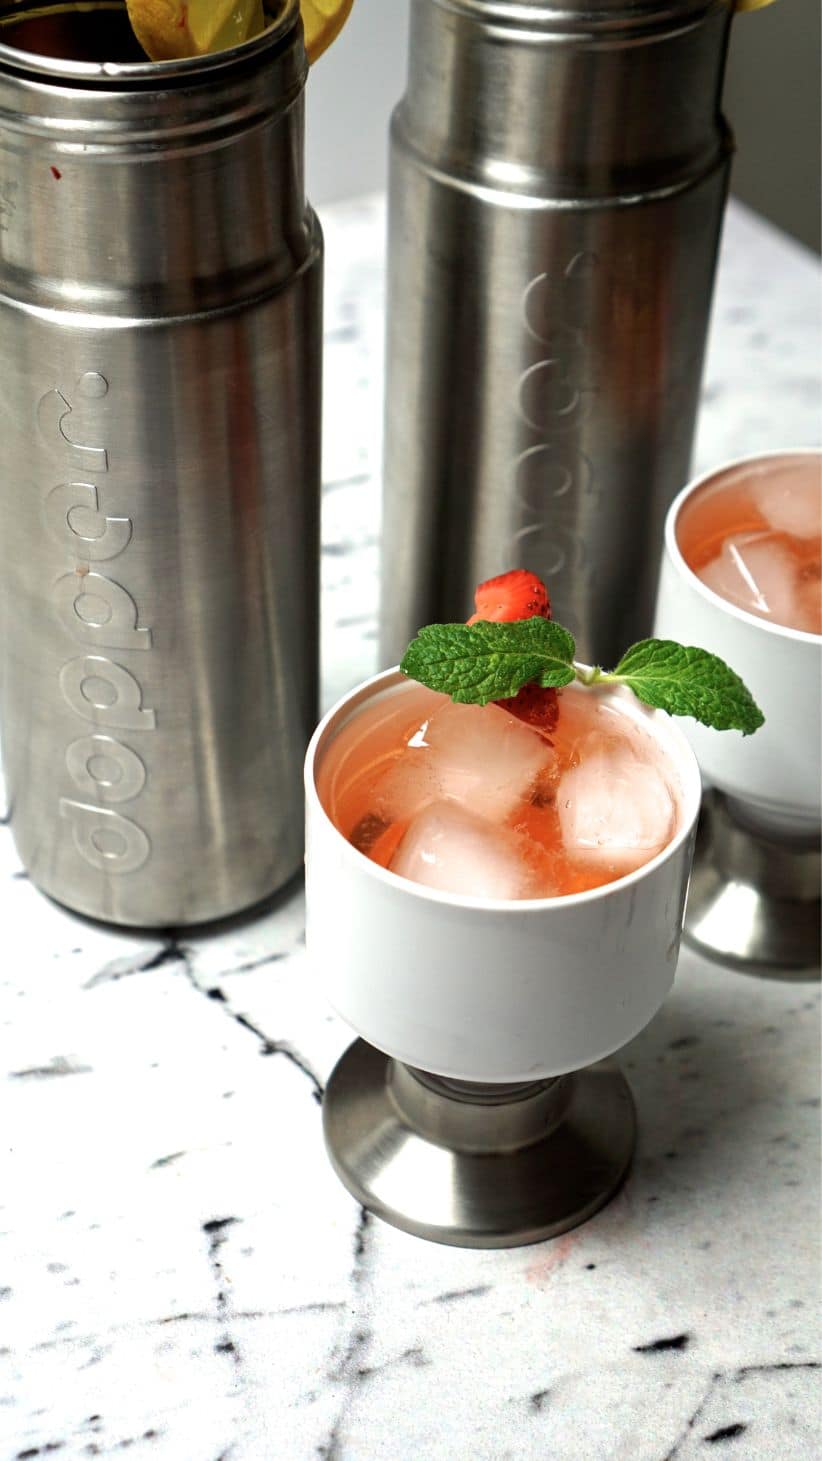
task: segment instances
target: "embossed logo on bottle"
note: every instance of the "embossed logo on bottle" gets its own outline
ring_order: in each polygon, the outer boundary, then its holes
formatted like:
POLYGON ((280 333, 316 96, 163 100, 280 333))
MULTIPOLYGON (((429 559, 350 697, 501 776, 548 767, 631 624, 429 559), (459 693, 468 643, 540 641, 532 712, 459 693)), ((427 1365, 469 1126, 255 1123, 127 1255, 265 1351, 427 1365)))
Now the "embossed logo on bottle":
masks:
MULTIPOLYGON (((78 479, 60 482, 49 491, 42 506, 46 528, 66 553, 66 569, 53 584, 53 601, 59 619, 82 652, 73 654, 62 666, 57 682, 64 700, 78 718, 77 733, 64 752, 65 765, 79 796, 59 798, 59 816, 69 823, 77 854, 98 871, 121 875, 138 870, 151 855, 151 841, 129 806, 129 816, 120 807, 138 801, 147 786, 148 772, 141 754, 120 735, 149 732, 156 728, 156 712, 146 702, 138 674, 110 657, 109 652, 146 652, 152 649, 152 629, 141 622, 139 607, 127 585, 127 559, 114 577, 109 566, 133 543, 134 523, 130 517, 106 514, 102 488, 89 479, 109 472, 109 452, 105 446, 83 444, 73 432, 73 403, 58 389, 47 392, 38 403, 37 418, 41 439, 54 460, 78 479)), ((99 371, 88 371, 77 381, 76 394, 84 406, 84 417, 109 392, 109 382, 99 371)))
POLYGON ((586 596, 577 589, 581 578, 586 581, 590 570, 584 538, 579 530, 580 502, 596 491, 592 462, 579 445, 579 436, 589 418, 596 395, 596 382, 589 377, 589 362, 582 301, 590 274, 598 268, 595 254, 576 253, 557 276, 541 273, 528 283, 521 300, 522 318, 529 335, 541 348, 542 358, 529 366, 516 381, 515 406, 523 425, 537 440, 520 453, 513 464, 513 491, 519 507, 519 526, 509 542, 512 561, 527 561, 550 582, 552 593, 561 603, 561 618, 573 632, 579 632, 576 617, 567 600, 586 596))
POLYGON ((0 233, 8 232, 16 212, 17 201, 16 197, 18 186, 16 181, 0 179, 0 233))

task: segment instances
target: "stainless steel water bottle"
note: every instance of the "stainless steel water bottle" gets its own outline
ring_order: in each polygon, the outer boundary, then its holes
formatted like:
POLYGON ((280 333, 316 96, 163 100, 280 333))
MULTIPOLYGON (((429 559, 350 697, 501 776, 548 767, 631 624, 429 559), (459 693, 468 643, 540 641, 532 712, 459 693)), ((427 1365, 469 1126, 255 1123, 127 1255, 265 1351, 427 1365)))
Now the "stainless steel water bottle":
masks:
POLYGON ((382 658, 394 662, 417 627, 433 620, 466 619, 476 582, 516 565, 530 568, 548 580, 556 618, 576 634, 580 657, 611 665, 630 641, 650 631, 665 509, 687 475, 732 142, 719 105, 732 6, 722 0, 412 0, 408 86, 391 124, 382 658))
POLYGON ((321 328, 321 235, 303 186, 303 93, 306 65, 297 0, 282 0, 266 34, 230 52, 158 65, 139 58, 121 6, 0 2, 0 726, 13 835, 24 864, 39 888, 84 914, 126 925, 171 926, 227 915, 261 899, 287 880, 302 860, 301 760, 316 713, 321 328))

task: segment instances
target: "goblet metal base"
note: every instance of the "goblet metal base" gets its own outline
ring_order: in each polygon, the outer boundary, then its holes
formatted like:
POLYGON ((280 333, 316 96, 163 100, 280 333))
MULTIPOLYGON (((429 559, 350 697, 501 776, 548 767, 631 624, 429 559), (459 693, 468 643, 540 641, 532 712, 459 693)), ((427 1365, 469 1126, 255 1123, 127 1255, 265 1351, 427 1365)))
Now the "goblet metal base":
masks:
POLYGON ((606 1204, 625 1179, 635 1146, 636 1124, 631 1090, 615 1062, 609 1059, 570 1075, 524 1084, 474 1084, 440 1077, 406 1066, 358 1039, 342 1056, 331 1076, 324 1099, 324 1128, 329 1157, 340 1179, 364 1207, 400 1229, 426 1239, 462 1247, 497 1248, 529 1244, 558 1235, 586 1221, 606 1204))
POLYGON ((711 789, 704 794, 684 926, 684 940, 700 952, 743 971, 764 975, 780 973, 787 977, 818 977, 820 960, 820 849, 818 841, 786 843, 741 824, 723 794, 711 789))

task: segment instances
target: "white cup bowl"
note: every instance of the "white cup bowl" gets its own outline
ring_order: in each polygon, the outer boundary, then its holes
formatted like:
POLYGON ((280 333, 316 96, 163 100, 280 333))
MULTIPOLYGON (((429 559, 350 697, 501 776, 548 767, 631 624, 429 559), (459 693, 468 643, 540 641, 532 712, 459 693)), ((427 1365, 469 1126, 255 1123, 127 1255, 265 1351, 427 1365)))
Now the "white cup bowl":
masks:
POLYGON ((707 782, 734 800, 736 813, 763 834, 789 839, 817 836, 822 818, 821 722, 822 636, 787 628, 744 611, 707 588, 686 563, 678 544, 678 522, 684 505, 698 490, 749 463, 819 454, 799 449, 771 452, 727 462, 691 482, 673 501, 666 518, 664 551, 656 610, 654 635, 703 648, 720 656, 740 675, 764 713, 766 723, 754 734, 744 738, 737 732, 718 732, 690 720, 681 722, 707 782))
POLYGON ((405 678, 393 669, 365 683, 340 701, 319 724, 309 747, 305 766, 307 948, 330 1005, 365 1041, 401 1061, 437 1075, 475 1082, 526 1082, 583 1068, 620 1049, 649 1022, 673 984, 700 797, 700 773, 684 735, 667 715, 644 708, 629 691, 571 688, 565 693, 602 694, 642 726, 658 745, 679 798, 676 833, 663 851, 637 871, 599 889, 554 899, 495 901, 440 892, 407 881, 371 862, 348 842, 331 820, 317 793, 317 773, 335 737, 361 708, 405 678))

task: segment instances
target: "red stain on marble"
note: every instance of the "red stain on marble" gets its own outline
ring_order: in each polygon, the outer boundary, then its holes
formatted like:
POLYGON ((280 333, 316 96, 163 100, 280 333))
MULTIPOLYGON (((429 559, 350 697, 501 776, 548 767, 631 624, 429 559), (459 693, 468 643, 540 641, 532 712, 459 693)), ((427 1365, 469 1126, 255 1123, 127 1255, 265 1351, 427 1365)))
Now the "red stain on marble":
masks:
POLYGON ((572 1232, 553 1240, 547 1251, 529 1264, 525 1271, 525 1278, 527 1282, 540 1289, 547 1287, 553 1276, 564 1264, 579 1241, 579 1234, 572 1232))

